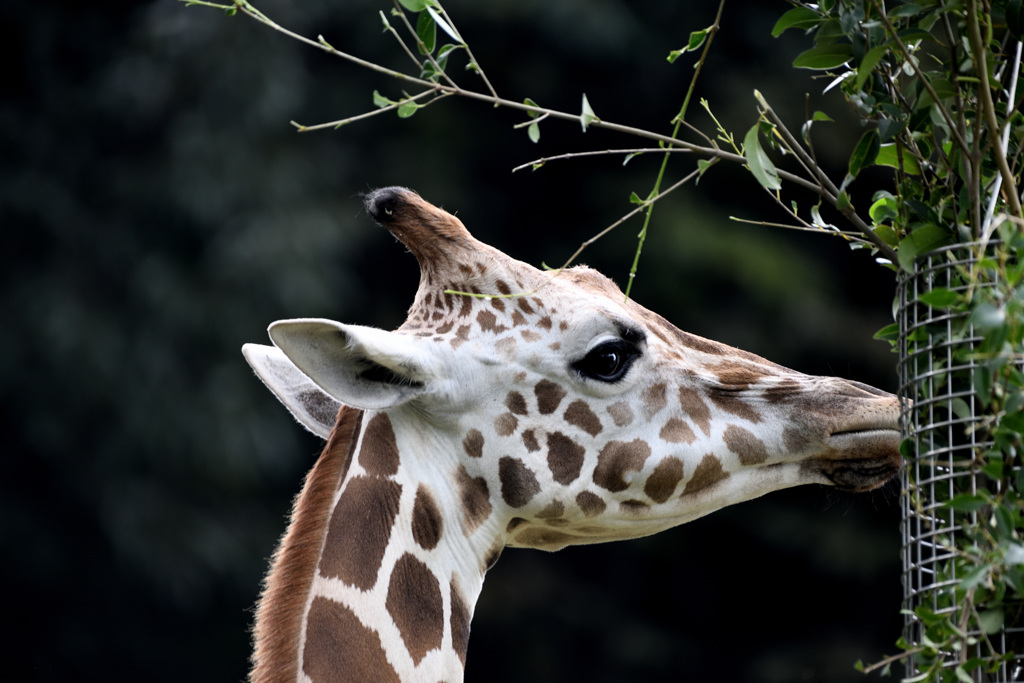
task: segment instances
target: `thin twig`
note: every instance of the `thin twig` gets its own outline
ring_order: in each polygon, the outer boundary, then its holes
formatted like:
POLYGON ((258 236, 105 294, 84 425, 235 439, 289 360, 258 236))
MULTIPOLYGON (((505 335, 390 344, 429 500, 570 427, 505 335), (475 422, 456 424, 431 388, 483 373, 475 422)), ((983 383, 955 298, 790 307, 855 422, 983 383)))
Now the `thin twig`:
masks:
POLYGON ((449 96, 449 93, 438 93, 432 90, 427 90, 377 109, 336 121, 307 126, 293 121, 289 121, 300 133, 314 131, 329 128, 337 128, 359 120, 370 118, 377 115, 397 109, 406 103, 418 100, 431 94, 436 96, 419 107, 425 107, 449 96))

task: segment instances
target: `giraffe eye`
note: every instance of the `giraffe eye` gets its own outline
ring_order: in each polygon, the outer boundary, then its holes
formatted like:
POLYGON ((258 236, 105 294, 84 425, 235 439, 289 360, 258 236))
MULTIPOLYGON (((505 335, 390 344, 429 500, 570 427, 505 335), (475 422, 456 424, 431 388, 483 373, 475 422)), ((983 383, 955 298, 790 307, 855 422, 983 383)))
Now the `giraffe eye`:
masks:
POLYGON ((613 340, 601 344, 593 349, 582 359, 573 363, 571 367, 585 377, 608 383, 612 383, 621 379, 627 372, 639 353, 638 349, 628 342, 621 340, 613 340))

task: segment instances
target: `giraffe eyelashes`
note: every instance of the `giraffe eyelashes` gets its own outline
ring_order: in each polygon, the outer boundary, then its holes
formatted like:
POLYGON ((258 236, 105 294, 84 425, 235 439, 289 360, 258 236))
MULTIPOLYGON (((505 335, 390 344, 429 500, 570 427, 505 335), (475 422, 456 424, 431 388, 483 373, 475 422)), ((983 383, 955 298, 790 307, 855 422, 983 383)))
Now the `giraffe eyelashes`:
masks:
POLYGON ((606 383, 613 383, 622 379, 626 374, 635 360, 641 355, 640 349, 625 340, 617 339, 602 343, 590 351, 580 360, 572 363, 571 367, 584 377, 606 383))

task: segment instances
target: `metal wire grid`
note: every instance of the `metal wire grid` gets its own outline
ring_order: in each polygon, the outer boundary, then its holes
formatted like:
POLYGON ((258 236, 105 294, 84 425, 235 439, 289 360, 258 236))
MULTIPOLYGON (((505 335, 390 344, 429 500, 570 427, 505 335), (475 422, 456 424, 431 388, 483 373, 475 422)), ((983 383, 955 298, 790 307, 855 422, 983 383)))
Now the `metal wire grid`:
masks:
MULTIPOLYGON (((978 432, 973 427, 979 410, 973 389, 976 364, 959 351, 981 340, 969 329, 966 337, 955 338, 954 323, 967 314, 921 304, 920 295, 939 287, 962 292, 968 287, 957 275, 974 262, 975 257, 970 245, 957 245, 923 255, 917 263, 914 275, 903 274, 898 281, 898 320, 901 338, 898 366, 900 389, 901 403, 901 433, 914 443, 902 474, 903 544, 902 548, 905 622, 904 637, 910 644, 922 643, 925 628, 912 611, 923 604, 937 614, 953 614, 955 624, 962 605, 958 605, 955 587, 963 577, 957 575, 955 539, 964 522, 977 523, 977 512, 958 512, 943 505, 955 496, 993 484, 969 466, 977 449, 987 449, 992 442, 978 440, 978 432)), ((1024 680, 1024 659, 1016 658, 993 673, 973 672, 975 682, 1024 680)), ((1024 628, 1007 628, 988 639, 1001 652, 1020 649, 1024 628)), ((948 666, 955 666, 962 655, 968 658, 985 655, 979 642, 971 653, 948 653, 948 666)), ((908 662, 907 678, 918 673, 908 662)))

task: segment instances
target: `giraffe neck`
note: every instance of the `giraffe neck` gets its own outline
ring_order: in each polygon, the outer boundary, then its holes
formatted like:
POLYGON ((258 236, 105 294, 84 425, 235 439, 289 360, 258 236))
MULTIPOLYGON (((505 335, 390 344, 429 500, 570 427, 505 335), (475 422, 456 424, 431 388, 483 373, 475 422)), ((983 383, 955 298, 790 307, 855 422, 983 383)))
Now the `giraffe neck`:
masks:
POLYGON ((342 408, 334 431, 296 503, 289 529, 277 552, 257 614, 255 664, 251 681, 462 681, 471 619, 487 567, 496 560, 500 545, 483 541, 486 531, 472 517, 474 493, 483 484, 455 468, 455 487, 430 483, 448 468, 442 459, 399 458, 399 440, 387 414, 342 408), (446 499, 454 489, 458 500, 446 499))

